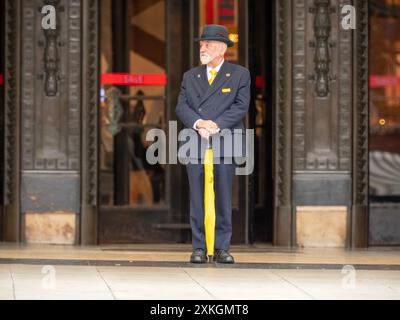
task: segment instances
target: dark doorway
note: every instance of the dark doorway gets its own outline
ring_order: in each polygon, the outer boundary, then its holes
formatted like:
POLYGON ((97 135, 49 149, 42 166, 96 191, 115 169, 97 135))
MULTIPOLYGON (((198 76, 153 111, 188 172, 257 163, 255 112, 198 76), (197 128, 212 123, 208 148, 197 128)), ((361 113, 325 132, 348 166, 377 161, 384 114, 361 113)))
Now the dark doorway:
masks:
MULTIPOLYGON (((272 171, 273 149, 272 140, 273 129, 272 125, 273 113, 272 103, 273 81, 272 73, 273 49, 272 39, 273 33, 272 27, 273 7, 273 1, 248 1, 242 0, 208 1, 200 0, 197 7, 199 12, 195 12, 199 22, 195 22, 195 31, 199 32, 204 25, 213 23, 225 25, 229 31, 231 39, 235 44, 233 48, 229 49, 225 58, 229 61, 249 68, 252 76, 252 99, 248 116, 246 120, 247 128, 255 130, 255 165, 253 174, 249 176, 236 176, 233 185, 232 201, 233 209, 232 216, 233 227, 232 244, 272 243, 273 218, 273 190, 272 171)), ((195 51, 194 61, 198 61, 198 55, 195 51)))
POLYGON ((249 55, 249 66, 252 76, 252 103, 249 116, 250 127, 255 129, 255 164, 254 173, 250 180, 252 196, 250 201, 252 208, 250 218, 250 242, 272 242, 273 222, 273 170, 272 166, 273 156, 273 107, 272 96, 274 80, 273 77, 273 29, 273 5, 274 1, 250 1, 249 14, 249 55))

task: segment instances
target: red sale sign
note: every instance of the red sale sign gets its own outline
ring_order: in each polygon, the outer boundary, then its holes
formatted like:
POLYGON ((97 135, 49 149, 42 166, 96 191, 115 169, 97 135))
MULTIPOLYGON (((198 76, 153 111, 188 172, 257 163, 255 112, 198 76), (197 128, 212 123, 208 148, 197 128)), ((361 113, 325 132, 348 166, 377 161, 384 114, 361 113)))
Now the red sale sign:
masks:
POLYGON ((106 74, 102 74, 101 81, 101 85, 115 85, 136 86, 166 86, 167 80, 165 74, 139 74, 117 73, 108 73, 106 74))

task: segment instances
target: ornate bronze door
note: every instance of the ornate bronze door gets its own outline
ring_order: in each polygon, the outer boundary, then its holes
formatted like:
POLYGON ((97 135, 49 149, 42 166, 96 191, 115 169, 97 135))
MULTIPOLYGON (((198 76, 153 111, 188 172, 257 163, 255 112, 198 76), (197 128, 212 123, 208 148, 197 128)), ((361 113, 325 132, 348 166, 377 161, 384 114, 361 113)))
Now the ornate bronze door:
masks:
POLYGON ((97 122, 98 70, 97 35, 98 20, 97 13, 98 1, 66 0, 14 0, 5 2, 6 35, 5 40, 5 144, 4 196, 5 204, 5 240, 12 241, 71 244, 96 242, 96 222, 95 209, 97 201, 97 122), (41 12, 44 5, 54 8, 56 25, 54 29, 44 28, 42 21, 46 14, 41 12))
POLYGON ((275 113, 275 147, 274 174, 275 186, 274 241, 276 245, 288 246, 305 245, 301 237, 305 225, 311 226, 317 221, 322 223, 312 232, 314 245, 319 245, 324 236, 321 230, 329 232, 333 231, 331 220, 341 225, 333 232, 335 239, 341 239, 334 244, 345 247, 363 247, 367 246, 368 204, 368 37, 368 1, 332 0, 297 0, 285 1, 275 0, 275 63, 274 78, 276 82, 274 95, 275 113), (344 6, 351 6, 356 12, 355 30, 343 28, 342 19, 344 6))

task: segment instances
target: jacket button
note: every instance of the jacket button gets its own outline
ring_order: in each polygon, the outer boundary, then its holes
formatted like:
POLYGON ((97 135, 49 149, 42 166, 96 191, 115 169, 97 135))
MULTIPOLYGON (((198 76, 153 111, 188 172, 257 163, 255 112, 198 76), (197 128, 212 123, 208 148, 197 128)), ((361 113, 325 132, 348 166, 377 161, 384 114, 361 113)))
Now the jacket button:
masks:
POLYGON ((201 112, 202 110, 202 108, 197 109, 201 112))

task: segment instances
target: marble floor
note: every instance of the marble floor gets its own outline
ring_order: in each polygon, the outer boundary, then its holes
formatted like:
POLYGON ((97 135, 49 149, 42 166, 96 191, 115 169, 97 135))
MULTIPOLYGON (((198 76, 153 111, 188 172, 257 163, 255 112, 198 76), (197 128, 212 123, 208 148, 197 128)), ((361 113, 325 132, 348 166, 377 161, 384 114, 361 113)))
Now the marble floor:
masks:
POLYGON ((400 250, 396 248, 373 248, 366 250, 316 249, 302 249, 292 250, 263 245, 247 246, 235 246, 231 249, 238 263, 233 266, 222 266, 214 263, 198 266, 187 263, 190 252, 190 246, 174 245, 140 245, 84 247, 0 244, 0 300, 50 299, 69 299, 100 300, 106 299, 163 300, 208 300, 231 299, 235 300, 252 299, 260 300, 361 299, 400 299, 400 250))
POLYGON ((234 300, 282 300, 345 299, 358 300, 375 299, 400 300, 400 271, 342 270, 331 270, 245 269, 191 268, 180 267, 175 268, 151 267, 123 267, 65 266, 61 265, 53 266, 9 264, 0 266, 0 299, 35 300, 106 300, 122 299, 137 300, 217 300, 221 299, 234 300))

